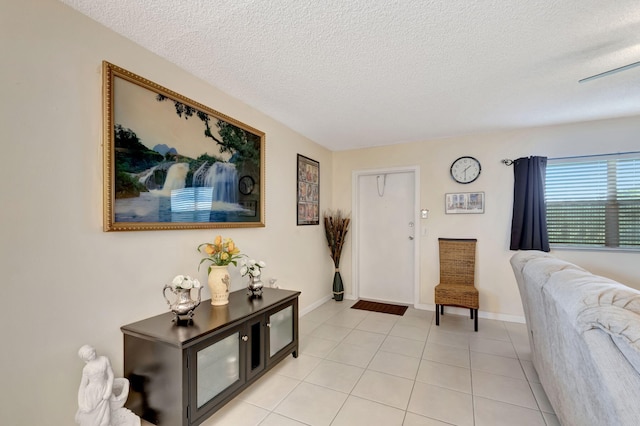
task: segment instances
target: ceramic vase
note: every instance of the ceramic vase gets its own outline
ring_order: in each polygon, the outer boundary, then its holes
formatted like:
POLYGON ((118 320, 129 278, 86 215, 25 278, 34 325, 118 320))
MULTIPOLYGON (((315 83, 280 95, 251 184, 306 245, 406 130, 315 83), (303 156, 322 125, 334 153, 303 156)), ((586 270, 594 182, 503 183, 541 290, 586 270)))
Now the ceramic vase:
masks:
POLYGON ((338 269, 336 269, 334 274, 333 285, 333 298, 337 301, 342 301, 344 296, 344 289, 342 279, 340 273, 338 269))
POLYGON ((216 306, 225 305, 229 303, 229 297, 230 277, 227 266, 220 266, 212 265, 210 268, 208 278, 208 284, 211 294, 211 305, 216 306))

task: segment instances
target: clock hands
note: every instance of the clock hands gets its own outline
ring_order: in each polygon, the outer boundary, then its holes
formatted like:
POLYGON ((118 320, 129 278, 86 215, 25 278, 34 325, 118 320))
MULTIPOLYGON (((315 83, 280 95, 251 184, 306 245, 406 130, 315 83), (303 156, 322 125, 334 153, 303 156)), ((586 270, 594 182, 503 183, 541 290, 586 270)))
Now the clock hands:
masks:
POLYGON ((480 172, 480 164, 475 158, 466 156, 467 157, 461 157, 454 161, 451 167, 451 174, 454 179, 459 183, 470 183, 476 180, 480 172))

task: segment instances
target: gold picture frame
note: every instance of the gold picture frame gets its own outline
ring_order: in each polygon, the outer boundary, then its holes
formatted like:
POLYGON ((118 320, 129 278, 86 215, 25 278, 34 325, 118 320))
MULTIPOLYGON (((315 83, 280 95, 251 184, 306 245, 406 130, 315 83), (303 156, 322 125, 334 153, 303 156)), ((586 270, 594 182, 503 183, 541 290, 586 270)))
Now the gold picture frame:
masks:
POLYGON ((104 231, 170 230, 245 227, 265 227, 265 133, 111 63, 103 60, 103 105, 104 231))

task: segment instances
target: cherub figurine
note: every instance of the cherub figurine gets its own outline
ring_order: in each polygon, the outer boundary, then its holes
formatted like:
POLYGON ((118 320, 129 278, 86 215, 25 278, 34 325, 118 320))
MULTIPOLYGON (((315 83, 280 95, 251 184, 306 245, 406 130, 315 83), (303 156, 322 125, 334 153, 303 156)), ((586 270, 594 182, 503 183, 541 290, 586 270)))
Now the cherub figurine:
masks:
POLYGON ((78 355, 86 364, 82 372, 82 377, 78 393, 78 403, 79 407, 75 417, 75 422, 81 426, 140 426, 140 418, 124 407, 129 391, 129 381, 125 378, 115 378, 109 359, 104 356, 97 356, 94 348, 89 345, 84 345, 79 350, 78 355))

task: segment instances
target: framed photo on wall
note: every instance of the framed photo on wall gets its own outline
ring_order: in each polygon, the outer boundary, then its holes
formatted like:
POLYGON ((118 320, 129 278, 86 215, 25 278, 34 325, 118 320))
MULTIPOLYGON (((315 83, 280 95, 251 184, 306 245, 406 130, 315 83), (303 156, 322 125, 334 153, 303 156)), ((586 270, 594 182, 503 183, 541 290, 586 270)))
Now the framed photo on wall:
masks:
POLYGON ((484 213, 485 199, 484 192, 469 192, 467 193, 449 193, 445 194, 445 214, 480 214, 484 213))
POLYGON ((162 230, 243 227, 265 227, 264 209, 265 203, 265 134, 258 130, 126 70, 104 61, 103 65, 104 159, 104 231, 162 230))
POLYGON ((297 158, 297 225, 319 225, 319 162, 313 160, 298 153, 297 158))

